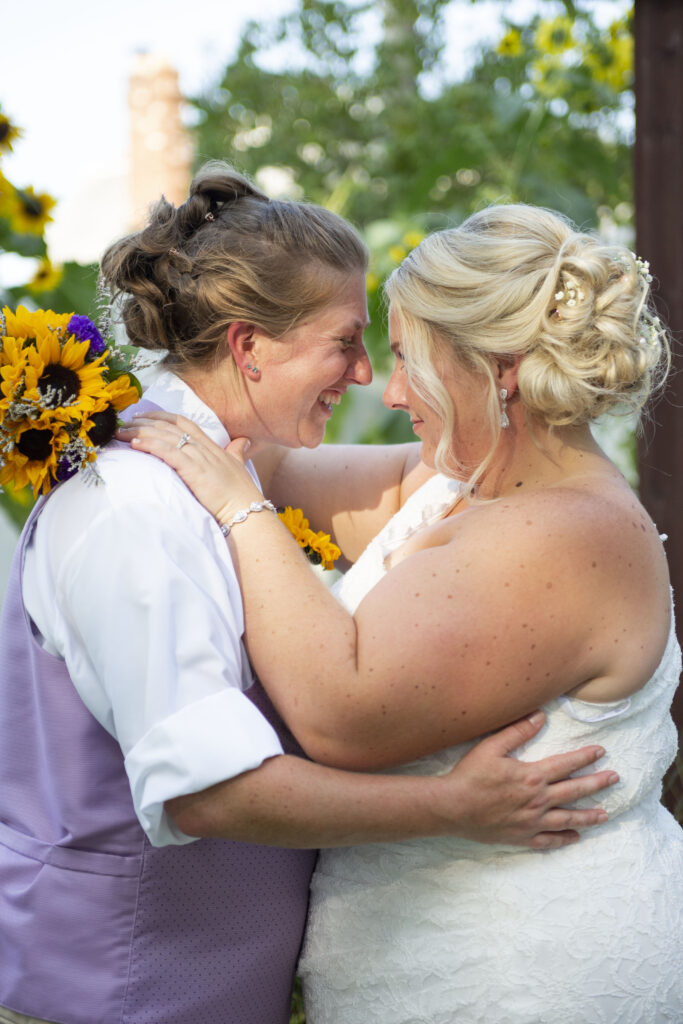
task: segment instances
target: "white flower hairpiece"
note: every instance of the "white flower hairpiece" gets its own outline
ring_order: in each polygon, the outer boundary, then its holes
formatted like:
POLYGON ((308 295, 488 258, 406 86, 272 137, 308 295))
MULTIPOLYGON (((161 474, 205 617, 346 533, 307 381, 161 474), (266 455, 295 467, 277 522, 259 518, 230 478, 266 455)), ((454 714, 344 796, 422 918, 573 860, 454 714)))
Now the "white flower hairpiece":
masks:
POLYGON ((641 346, 645 346, 653 348, 659 344, 662 330, 661 322, 659 317, 654 317, 650 320, 641 317, 639 324, 639 328, 643 332, 639 337, 638 342, 641 346))
MULTIPOLYGON (((579 286, 575 279, 565 273, 560 280, 561 287, 554 295, 555 302, 571 307, 575 307, 577 303, 583 301, 585 297, 583 290, 579 286)), ((556 305, 549 313, 557 319, 561 319, 561 313, 556 305)))
POLYGON ((639 276, 648 284, 652 283, 653 278, 650 272, 650 267, 649 262, 639 258, 635 252, 630 252, 635 262, 639 276))

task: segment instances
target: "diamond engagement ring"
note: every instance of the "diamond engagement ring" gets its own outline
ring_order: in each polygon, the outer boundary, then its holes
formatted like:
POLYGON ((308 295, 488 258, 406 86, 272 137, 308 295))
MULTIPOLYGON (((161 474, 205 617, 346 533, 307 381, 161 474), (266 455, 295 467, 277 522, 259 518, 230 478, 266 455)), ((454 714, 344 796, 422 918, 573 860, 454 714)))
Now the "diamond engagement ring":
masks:
POLYGON ((190 442, 190 435, 186 432, 181 435, 181 436, 176 446, 177 449, 181 449, 184 445, 190 442))

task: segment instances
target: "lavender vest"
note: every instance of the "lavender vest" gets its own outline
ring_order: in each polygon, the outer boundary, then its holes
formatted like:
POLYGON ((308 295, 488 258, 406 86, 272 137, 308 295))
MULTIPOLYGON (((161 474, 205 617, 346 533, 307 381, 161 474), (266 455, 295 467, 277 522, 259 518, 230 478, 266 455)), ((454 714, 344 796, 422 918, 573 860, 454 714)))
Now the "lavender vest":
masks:
MULTIPOLYGON (((236 842, 203 839, 184 846, 151 847, 135 816, 120 747, 83 705, 61 660, 45 652, 36 642, 22 600, 21 573, 25 548, 44 499, 30 516, 17 548, 0 623, 0 1005, 28 1015, 73 1024, 287 1024, 293 976, 305 921, 309 880, 316 852, 278 849, 236 842)), ((258 682, 248 694, 279 732, 287 752, 299 752, 258 682)))

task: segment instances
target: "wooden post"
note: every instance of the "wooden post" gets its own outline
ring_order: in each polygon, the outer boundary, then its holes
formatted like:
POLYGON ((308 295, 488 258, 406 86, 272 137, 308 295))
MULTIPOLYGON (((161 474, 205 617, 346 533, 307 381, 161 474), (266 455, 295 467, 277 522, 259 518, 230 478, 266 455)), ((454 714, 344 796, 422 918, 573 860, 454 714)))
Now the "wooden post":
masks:
MULTIPOLYGON (((683 353, 680 348, 683 331, 683 5, 679 0, 635 0, 635 63, 636 129, 635 158, 636 244, 638 255, 650 262, 657 304, 662 315, 676 337, 670 381, 665 396, 653 409, 653 422, 647 426, 639 447, 640 497, 660 531, 668 535, 666 547, 677 604, 678 638, 683 637, 683 353)), ((671 809, 683 813, 683 765, 679 756, 678 773, 669 774, 666 802, 671 809)), ((683 688, 679 688, 674 704, 674 715, 680 734, 683 730, 683 688)))

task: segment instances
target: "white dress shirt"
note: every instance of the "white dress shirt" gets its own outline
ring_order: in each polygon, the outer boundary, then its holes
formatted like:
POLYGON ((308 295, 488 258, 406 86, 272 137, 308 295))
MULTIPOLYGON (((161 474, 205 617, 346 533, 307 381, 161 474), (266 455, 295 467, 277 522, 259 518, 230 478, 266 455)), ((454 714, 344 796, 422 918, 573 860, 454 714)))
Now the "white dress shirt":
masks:
MULTIPOLYGON (((244 623, 241 596, 227 545, 215 521, 195 499, 177 475, 158 459, 134 450, 116 448, 102 452, 96 463, 104 483, 88 485, 79 474, 54 493, 39 516, 26 554, 23 573, 24 603, 46 650, 63 658, 75 687, 90 713, 121 744, 137 817, 153 845, 191 842, 164 812, 165 800, 201 790, 254 768, 283 749, 274 730, 243 692, 253 679, 242 641, 244 623)), ((144 396, 153 403, 193 420, 216 442, 224 446, 230 438, 215 414, 175 375, 162 370, 144 396)))

